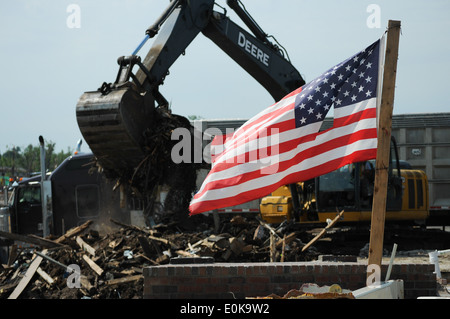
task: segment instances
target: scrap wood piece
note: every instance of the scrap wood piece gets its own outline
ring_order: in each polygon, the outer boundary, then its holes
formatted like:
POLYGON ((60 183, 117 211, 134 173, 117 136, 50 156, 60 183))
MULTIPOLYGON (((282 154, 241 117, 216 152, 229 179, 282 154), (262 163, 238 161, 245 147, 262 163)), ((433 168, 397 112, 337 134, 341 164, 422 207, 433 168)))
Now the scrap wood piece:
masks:
POLYGON ((264 228, 262 225, 258 225, 254 232, 253 240, 261 240, 265 237, 265 233, 264 228))
POLYGON ((143 275, 141 274, 138 275, 130 276, 114 279, 108 280, 104 283, 107 285, 113 285, 127 283, 137 281, 143 278, 143 275))
POLYGON ((233 217, 230 221, 230 223, 239 225, 246 224, 247 222, 246 218, 245 218, 240 215, 237 215, 233 217))
POLYGON ((279 261, 284 262, 285 254, 286 237, 286 236, 285 234, 282 241, 282 245, 281 260, 279 261))
MULTIPOLYGON (((36 256, 31 264, 27 270, 24 276, 11 294, 8 298, 9 299, 17 299, 26 287, 36 272, 39 267, 41 262, 42 262, 43 258, 41 255, 37 255, 39 256, 36 256)), ((41 253, 45 255, 47 251, 45 248, 41 253)))
POLYGON ((123 237, 118 238, 120 239, 116 239, 112 241, 111 240, 108 244, 108 247, 112 248, 113 249, 114 249, 120 245, 123 241, 123 237))
POLYGON ((317 235, 307 244, 302 248, 302 252, 303 252, 307 249, 319 239, 327 232, 327 230, 334 226, 337 222, 342 216, 344 212, 344 210, 342 210, 324 229, 317 235))
POLYGON ((53 241, 44 239, 44 238, 37 236, 33 236, 23 235, 19 234, 0 231, 0 237, 18 241, 25 242, 44 248, 50 248, 61 247, 62 245, 53 241))
POLYGON ((93 271, 95 271, 100 277, 103 274, 104 270, 99 266, 90 258, 86 255, 84 253, 83 258, 93 271))
POLYGON ((271 232, 270 235, 270 245, 269 243, 270 249, 270 262, 275 262, 276 260, 276 246, 274 233, 271 232))
POLYGON ((177 250, 176 253, 181 256, 186 257, 200 257, 196 254, 193 254, 186 251, 181 250, 177 250))
POLYGON ((279 239, 276 243, 276 248, 278 249, 285 245, 289 245, 292 241, 296 239, 297 235, 297 233, 295 232, 293 232, 287 236, 285 235, 283 239, 279 239))
POLYGON ((133 225, 129 225, 113 219, 111 217, 110 221, 119 226, 129 229, 141 232, 152 235, 153 233, 153 231, 149 230, 147 230, 143 228, 133 225))
MULTIPOLYGON (((67 266, 45 254, 46 253, 38 252, 34 252, 39 256, 61 267, 67 271, 72 270, 72 272, 75 272, 75 269, 72 269, 68 266, 67 266)), ((80 273, 78 273, 80 280, 81 285, 88 291, 92 291, 95 287, 89 282, 88 278, 80 273)))
POLYGON ((52 285, 54 282, 53 278, 51 278, 51 276, 40 267, 38 267, 36 271, 49 285, 52 285))
POLYGON ((180 249, 180 247, 176 244, 168 240, 168 239, 156 237, 152 235, 149 235, 148 238, 153 240, 161 242, 167 245, 169 245, 174 249, 180 249))
POLYGON ((38 240, 44 245, 48 244, 48 248, 67 248, 70 247, 61 243, 57 243, 54 241, 50 239, 45 238, 32 234, 26 235, 31 238, 36 238, 34 239, 38 240))
POLYGON ((5 294, 5 295, 10 291, 14 289, 18 284, 16 281, 15 283, 11 283, 0 286, 0 297, 5 294))
POLYGON ((96 251, 95 248, 94 248, 88 244, 79 236, 77 236, 76 239, 77 244, 81 247, 80 248, 87 252, 93 256, 95 256, 96 251))
POLYGON ((155 265, 159 265, 159 263, 158 263, 145 255, 146 254, 136 254, 135 256, 136 258, 141 257, 145 259, 155 265))
POLYGON ((73 228, 67 231, 66 233, 55 240, 53 241, 56 243, 62 243, 64 240, 77 235, 84 231, 84 230, 88 228, 93 221, 92 220, 88 220, 88 221, 81 225, 73 228))
POLYGON ((257 218, 257 219, 262 226, 269 230, 272 235, 278 237, 276 238, 281 239, 281 237, 277 234, 275 229, 274 229, 262 220, 259 218, 257 218))

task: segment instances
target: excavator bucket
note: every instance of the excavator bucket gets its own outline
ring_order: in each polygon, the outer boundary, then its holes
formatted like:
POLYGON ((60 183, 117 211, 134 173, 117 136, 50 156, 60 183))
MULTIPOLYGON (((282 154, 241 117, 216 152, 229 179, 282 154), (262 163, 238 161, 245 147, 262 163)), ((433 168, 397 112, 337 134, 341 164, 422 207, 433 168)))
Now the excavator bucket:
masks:
POLYGON ((152 126, 154 111, 153 100, 146 99, 131 86, 125 86, 121 88, 116 88, 106 93, 101 91, 86 92, 80 98, 76 107, 76 116, 81 133, 95 155, 99 164, 104 170, 107 176, 114 177, 119 177, 138 166, 144 157, 145 134, 152 126))

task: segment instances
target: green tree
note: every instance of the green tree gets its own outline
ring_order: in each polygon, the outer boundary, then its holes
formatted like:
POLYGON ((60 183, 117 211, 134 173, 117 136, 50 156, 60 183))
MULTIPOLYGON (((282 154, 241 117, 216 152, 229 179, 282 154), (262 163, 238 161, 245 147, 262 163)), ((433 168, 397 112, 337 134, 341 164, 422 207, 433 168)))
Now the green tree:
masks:
MULTIPOLYGON (((30 144, 22 151, 21 147, 13 146, 12 150, 8 147, 4 153, 0 155, 0 169, 5 172, 6 175, 15 176, 29 176, 31 173, 40 171, 40 146, 30 144)), ((51 141, 45 141, 45 163, 47 171, 52 171, 61 164, 63 160, 70 156, 72 152, 70 148, 65 152, 61 150, 58 154, 55 151, 55 143, 51 141)))
POLYGON ((9 147, 5 153, 3 153, 2 160, 2 165, 10 174, 11 175, 16 175, 17 173, 17 168, 21 166, 21 156, 22 156, 20 147, 15 146, 11 149, 9 149, 9 147))
POLYGON ((39 159, 40 150, 39 147, 30 144, 24 149, 22 158, 23 164, 22 163, 23 166, 26 170, 28 175, 29 175, 33 172, 39 170, 37 169, 40 165, 39 164, 40 157, 39 159))

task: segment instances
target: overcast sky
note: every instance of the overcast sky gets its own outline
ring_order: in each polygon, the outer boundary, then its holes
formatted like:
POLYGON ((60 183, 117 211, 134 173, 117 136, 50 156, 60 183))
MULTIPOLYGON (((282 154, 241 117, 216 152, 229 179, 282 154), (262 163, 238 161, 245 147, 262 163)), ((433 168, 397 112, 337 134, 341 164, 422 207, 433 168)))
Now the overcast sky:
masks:
MULTIPOLYGON (((0 0, 0 51, 1 63, 0 88, 1 92, 0 109, 1 124, 0 153, 14 146, 25 147, 29 144, 38 145, 38 136, 42 134, 45 139, 56 143, 56 151, 74 149, 77 141, 82 137, 76 121, 75 108, 79 97, 86 91, 96 90, 103 82, 114 82, 118 69, 116 61, 119 56, 131 54, 143 38, 146 30, 159 16, 168 4, 169 0, 0 0)), ((450 68, 450 0, 398 0, 394 1, 334 0, 301 1, 297 0, 242 0, 247 9, 265 32, 274 36, 286 48, 293 64, 308 82, 326 70, 364 48, 382 36, 390 19, 402 22, 394 110, 395 114, 449 111, 450 97, 448 93, 450 68)), ((248 119, 275 102, 268 92, 207 38, 200 34, 173 66, 161 91, 170 102, 174 113, 184 115, 197 115, 206 119, 229 118, 248 119)), ((245 27, 229 7, 227 11, 233 21, 245 27)), ((150 47, 146 46, 140 53, 143 57, 150 47)), ((219 0, 218 4, 226 7, 226 0, 219 0)), ((89 147, 84 143, 82 150, 87 151, 89 147)))

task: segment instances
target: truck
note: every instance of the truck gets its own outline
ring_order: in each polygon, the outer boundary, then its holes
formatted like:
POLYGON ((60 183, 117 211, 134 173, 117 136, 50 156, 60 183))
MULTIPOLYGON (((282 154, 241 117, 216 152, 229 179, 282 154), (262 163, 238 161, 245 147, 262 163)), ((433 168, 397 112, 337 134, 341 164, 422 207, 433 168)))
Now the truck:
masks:
MULTIPOLYGON (((92 228, 97 230, 101 233, 109 231, 113 226, 111 219, 124 223, 130 223, 133 216, 138 216, 136 212, 142 212, 142 208, 138 202, 125 201, 121 192, 113 190, 114 186, 105 176, 94 167, 94 155, 90 153, 77 153, 65 159, 53 172, 45 174, 44 181, 41 180, 41 175, 25 178, 10 187, 7 204, 0 208, 0 232, 24 235, 34 235, 42 237, 63 235, 67 230, 85 223, 89 220, 93 221, 92 228), (43 222, 46 218, 47 225, 43 222), (129 206, 135 203, 134 207, 129 206)), ((1 259, 5 264, 10 246, 14 243, 22 247, 29 247, 26 242, 16 241, 0 236, 1 259)))

